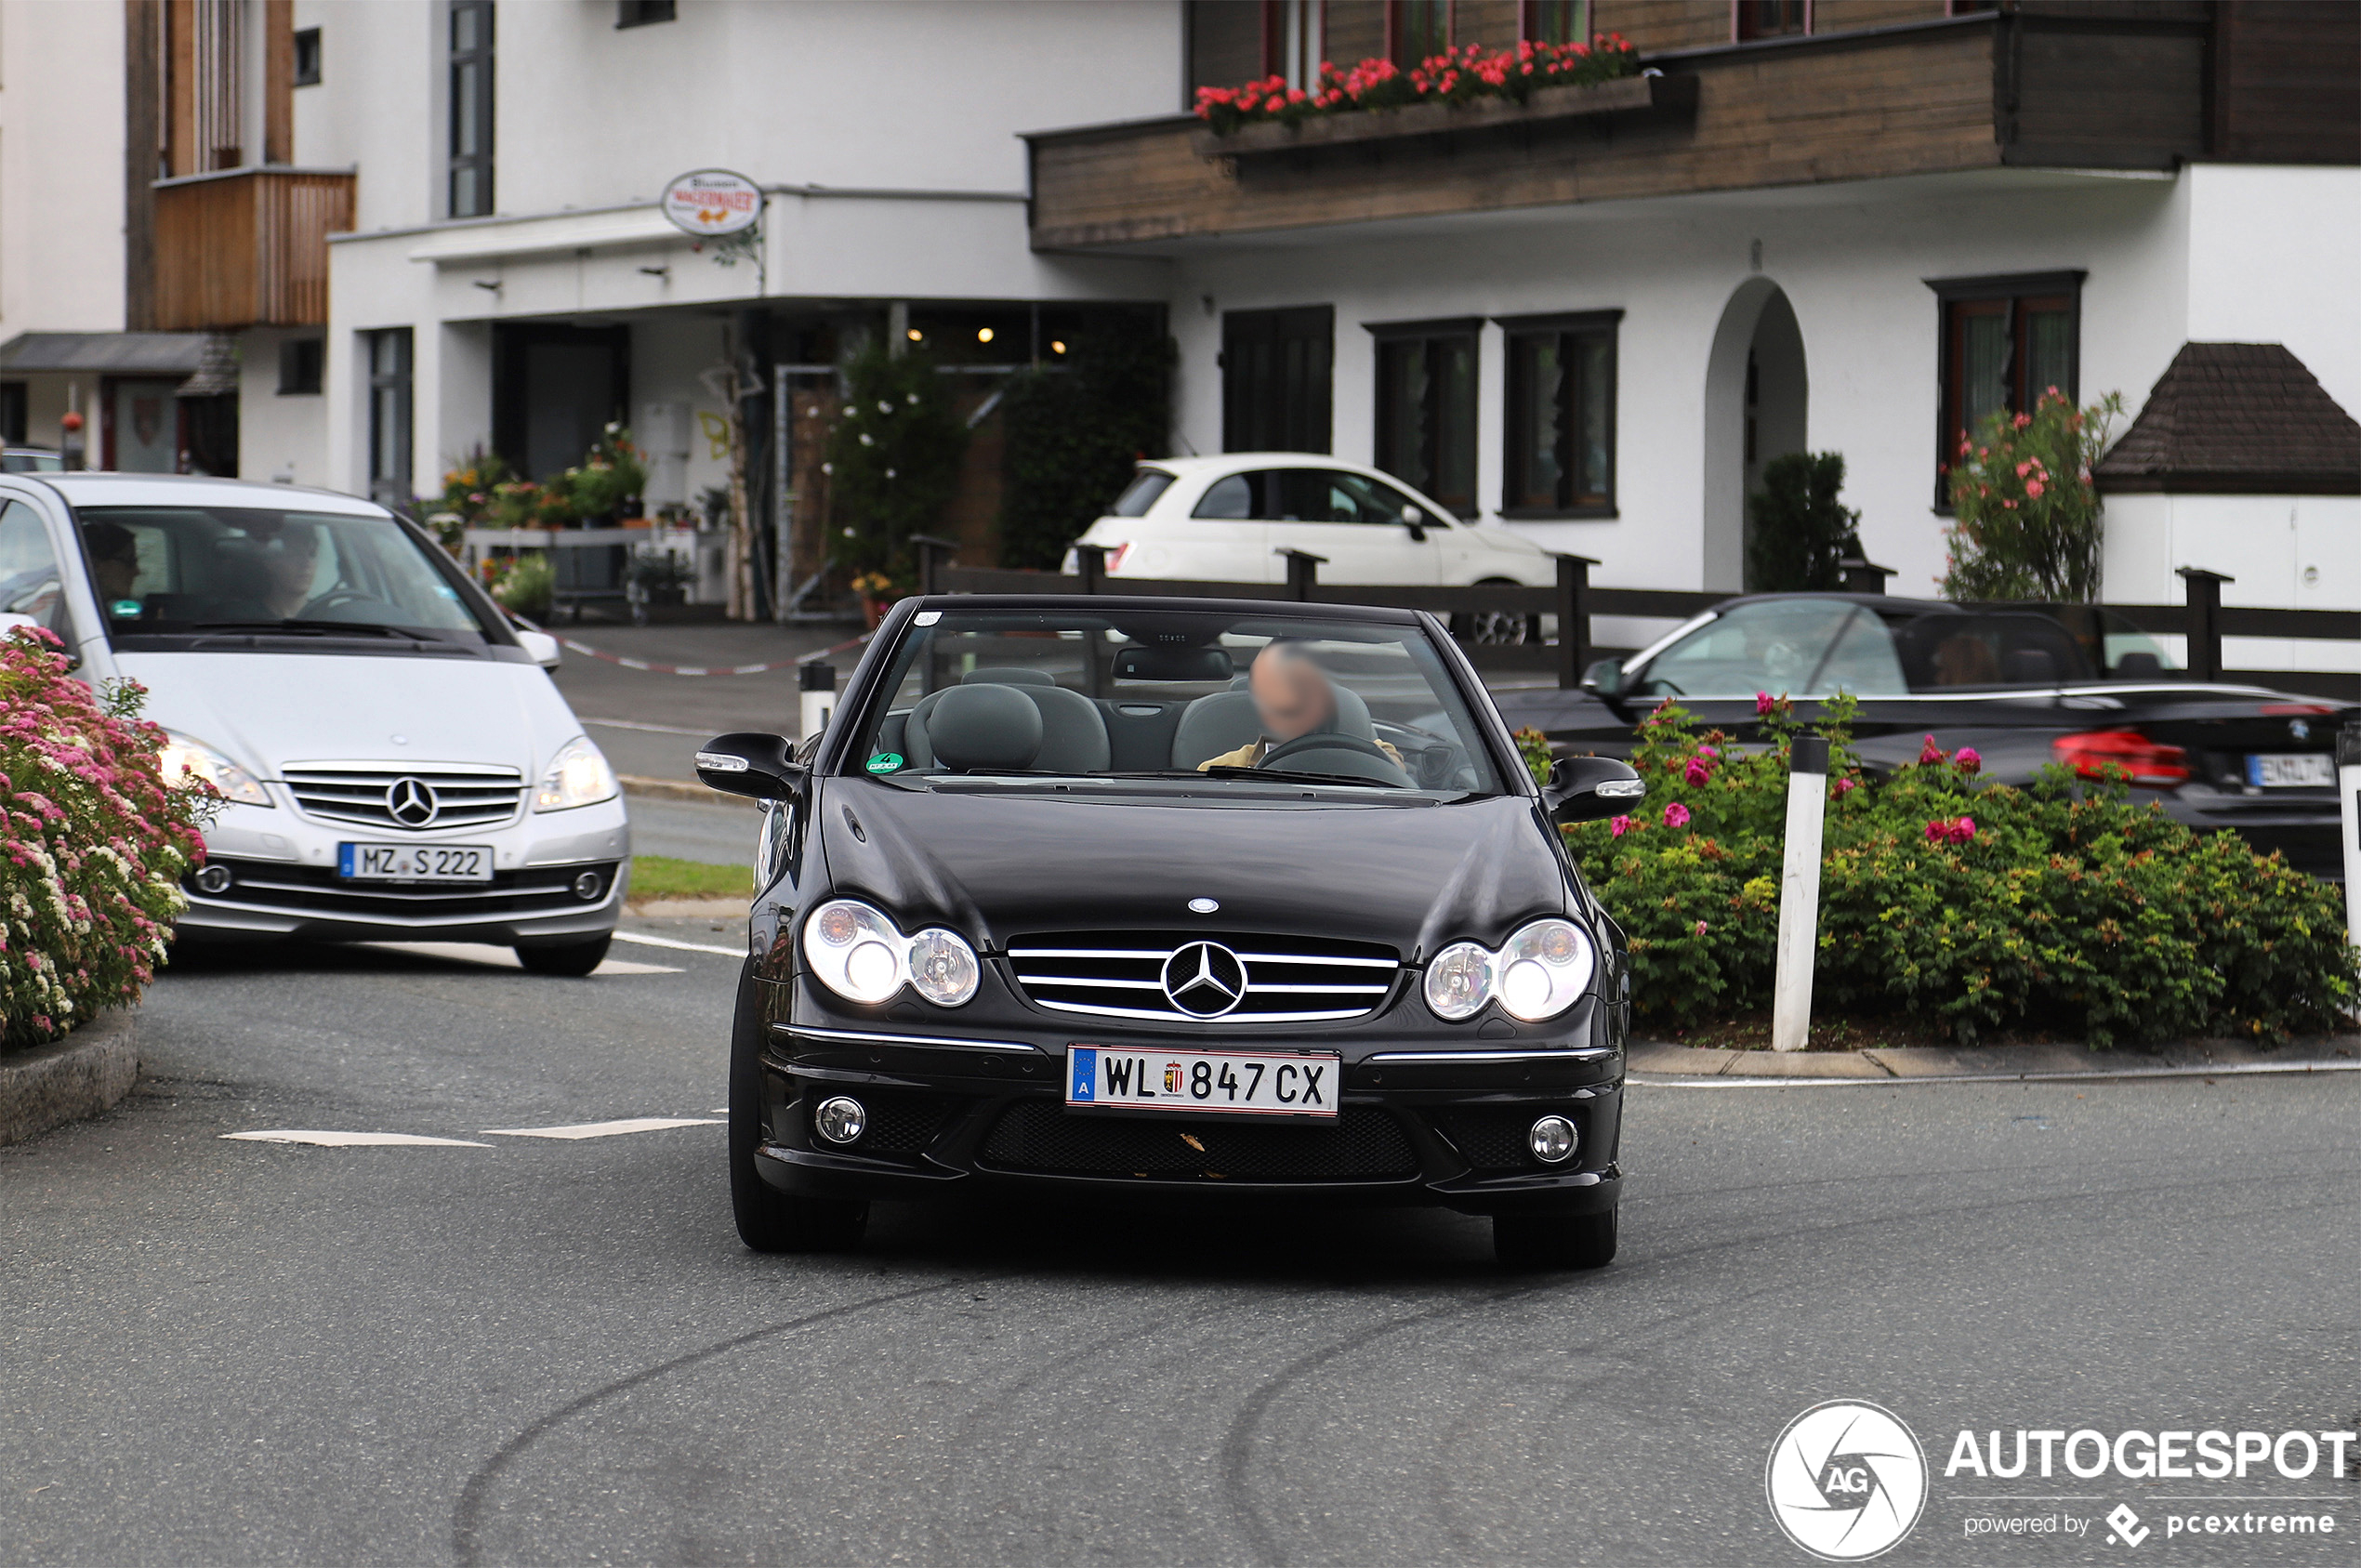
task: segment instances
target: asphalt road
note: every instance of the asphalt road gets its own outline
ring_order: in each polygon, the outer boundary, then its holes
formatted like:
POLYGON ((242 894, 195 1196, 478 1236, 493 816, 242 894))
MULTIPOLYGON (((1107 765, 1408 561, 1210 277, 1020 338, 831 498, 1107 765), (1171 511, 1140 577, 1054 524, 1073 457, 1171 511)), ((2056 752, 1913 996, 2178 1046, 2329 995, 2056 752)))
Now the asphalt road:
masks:
MULTIPOLYGON (((752 1256, 731 1232, 718 1124, 566 1140, 482 1130, 707 1114, 721 1103, 731 955, 619 943, 635 971, 569 982, 434 955, 310 952, 176 968, 155 988, 140 1021, 148 1077, 116 1113, 0 1153, 0 1562, 1805 1563, 1766 1510, 1763 1462, 1783 1425, 1822 1399, 1874 1399, 1911 1424, 1937 1469, 1923 1518, 1886 1562, 2352 1561, 2361 1533, 2361 1482, 2253 1476, 2244 1484, 1943 1477, 1959 1429, 2352 1429, 2361 1400, 2360 1076, 2067 1085, 1631 1089, 1623 1257, 1597 1275, 1502 1276, 1481 1221, 1437 1213, 1209 1218, 1049 1209, 881 1208, 862 1255, 823 1259, 752 1256), (2337 1535, 2168 1541, 2160 1516, 2185 1496, 2321 1498, 2337 1535), (2097 1517, 2128 1500, 2157 1531, 2135 1554, 2089 1535, 1965 1539, 1972 1512, 2097 1517), (226 1140, 227 1133, 286 1128, 410 1133, 485 1145, 330 1148, 226 1140)), ((742 940, 728 921, 638 928, 727 949, 742 940)))

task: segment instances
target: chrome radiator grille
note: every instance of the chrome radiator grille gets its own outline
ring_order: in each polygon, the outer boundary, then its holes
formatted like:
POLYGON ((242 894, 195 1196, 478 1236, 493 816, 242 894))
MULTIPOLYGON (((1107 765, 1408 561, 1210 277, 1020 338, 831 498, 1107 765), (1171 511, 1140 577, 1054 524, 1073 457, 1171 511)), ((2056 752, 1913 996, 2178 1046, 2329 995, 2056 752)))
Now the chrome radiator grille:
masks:
POLYGON ((1312 938, 1194 931, 1101 932, 1035 934, 1012 940, 1007 952, 1022 990, 1037 1006, 1067 1013, 1165 1023, 1270 1023, 1342 1021, 1366 1016, 1383 1007, 1401 967, 1398 953, 1377 944, 1312 938))
POLYGON ((382 762, 313 762, 285 766, 281 776, 303 813, 311 818, 392 831, 434 831, 504 824, 517 815, 525 791, 524 776, 514 768, 456 763, 408 765, 382 762))

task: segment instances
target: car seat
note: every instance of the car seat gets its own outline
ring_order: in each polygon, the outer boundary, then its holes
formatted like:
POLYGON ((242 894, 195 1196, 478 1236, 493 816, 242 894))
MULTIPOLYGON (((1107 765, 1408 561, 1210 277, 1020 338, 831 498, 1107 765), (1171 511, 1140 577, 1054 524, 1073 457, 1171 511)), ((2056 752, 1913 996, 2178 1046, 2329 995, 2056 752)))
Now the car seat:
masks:
MULTIPOLYGON (((928 695, 914 707, 904 727, 904 748, 912 767, 955 766, 941 759, 941 748, 935 738, 935 717, 948 699, 962 692, 1009 692, 1029 703, 1035 712, 1039 735, 1034 756, 1022 766, 1031 769, 1078 773, 1103 771, 1110 767, 1111 747, 1105 723, 1097 706, 1082 695, 1055 685, 1046 672, 1019 668, 992 668, 968 672, 959 686, 928 695)), ((980 707, 963 700, 953 707, 979 713, 995 710, 1014 713, 1004 703, 980 707)), ((956 766, 982 766, 971 762, 956 766)))
MULTIPOLYGON (((1233 751, 1262 737, 1260 717, 1248 692, 1233 688, 1196 698, 1183 713, 1176 731, 1172 749, 1172 766, 1194 770, 1214 757, 1233 751)), ((1333 731, 1364 740, 1375 740, 1374 723, 1365 700, 1349 687, 1331 681, 1337 710, 1329 727, 1333 731)))

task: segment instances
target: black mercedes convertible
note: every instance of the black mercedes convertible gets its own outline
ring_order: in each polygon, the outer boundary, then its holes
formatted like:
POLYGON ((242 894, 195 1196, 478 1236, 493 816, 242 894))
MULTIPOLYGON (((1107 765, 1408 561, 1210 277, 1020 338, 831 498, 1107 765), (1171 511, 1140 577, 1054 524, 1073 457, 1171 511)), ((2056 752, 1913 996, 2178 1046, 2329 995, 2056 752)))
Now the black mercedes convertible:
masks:
POLYGON ((1621 936, 1581 882, 1551 824, 1613 814, 1642 787, 1620 761, 1569 758, 1537 788, 1475 673, 1431 614, 1261 601, 960 596, 903 600, 874 638, 825 731, 797 748, 775 734, 725 734, 696 756, 706 784, 770 804, 732 1051, 729 1147, 735 1221, 746 1245, 768 1252, 845 1248, 859 1242, 872 1200, 1022 1190, 1121 1203, 1305 1201, 1444 1206, 1493 1218, 1497 1253, 1510 1267, 1598 1267, 1616 1252, 1619 1123, 1630 983, 1621 936))

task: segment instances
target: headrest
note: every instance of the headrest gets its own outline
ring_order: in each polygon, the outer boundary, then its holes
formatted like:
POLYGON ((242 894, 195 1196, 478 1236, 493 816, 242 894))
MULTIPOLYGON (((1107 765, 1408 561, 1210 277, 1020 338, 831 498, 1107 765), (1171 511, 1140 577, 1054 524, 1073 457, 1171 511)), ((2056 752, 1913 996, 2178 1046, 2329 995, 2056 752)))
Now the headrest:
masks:
POLYGON ((925 720, 927 736, 939 765, 955 771, 980 768, 1029 769, 1043 744, 1043 723, 1039 708, 1029 697, 1007 685, 987 683, 950 688, 941 692, 925 720))
POLYGON ((1054 686, 1057 682, 1049 672, 1035 668, 1021 666, 977 667, 961 676, 961 684, 994 684, 1054 686))
POLYGON ((1375 734, 1372 718, 1365 702, 1358 693, 1332 678, 1331 685, 1336 705, 1336 713, 1329 728, 1336 732, 1362 739, 1373 739, 1375 734))

